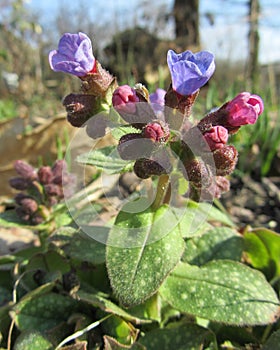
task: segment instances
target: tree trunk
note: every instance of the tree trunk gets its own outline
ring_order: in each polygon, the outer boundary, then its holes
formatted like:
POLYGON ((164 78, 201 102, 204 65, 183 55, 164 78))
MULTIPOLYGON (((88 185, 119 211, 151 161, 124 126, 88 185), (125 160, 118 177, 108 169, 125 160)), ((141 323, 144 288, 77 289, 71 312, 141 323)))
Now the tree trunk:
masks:
POLYGON ((184 40, 185 46, 193 46, 197 47, 200 45, 199 28, 199 0, 174 0, 173 11, 174 18, 175 22, 175 31, 176 39, 184 40))
POLYGON ((249 0, 249 23, 250 27, 249 32, 249 53, 247 69, 248 88, 254 89, 258 86, 259 78, 259 64, 258 60, 259 52, 259 23, 260 5, 259 0, 249 0))

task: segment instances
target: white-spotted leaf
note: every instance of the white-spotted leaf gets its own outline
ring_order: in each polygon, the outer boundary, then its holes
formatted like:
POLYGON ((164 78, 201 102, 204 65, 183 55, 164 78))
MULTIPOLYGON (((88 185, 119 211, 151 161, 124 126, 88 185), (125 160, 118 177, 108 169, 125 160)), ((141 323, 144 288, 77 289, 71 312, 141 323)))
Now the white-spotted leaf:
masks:
POLYGON ((162 297, 175 308, 183 312, 214 321, 234 325, 259 325, 271 323, 275 321, 279 314, 279 301, 273 289, 266 280, 263 274, 240 263, 232 261, 222 260, 217 260, 209 263, 201 267, 193 266, 181 262, 169 277, 164 282, 159 291, 162 297))
POLYGON ((200 237, 196 236, 186 240, 186 248, 182 258, 182 261, 189 263, 193 265, 202 265, 212 260, 224 259, 240 261, 242 254, 244 245, 242 236, 235 231, 234 229, 225 227, 217 227, 209 230, 200 237))
POLYGON ((167 206, 163 206, 155 211, 149 209, 137 214, 122 211, 118 216, 114 226, 109 234, 106 256, 106 260, 108 272, 112 288, 122 304, 129 306, 139 304, 155 293, 168 274, 172 271, 179 261, 182 255, 184 248, 184 242, 180 233, 175 215, 169 210, 167 206))

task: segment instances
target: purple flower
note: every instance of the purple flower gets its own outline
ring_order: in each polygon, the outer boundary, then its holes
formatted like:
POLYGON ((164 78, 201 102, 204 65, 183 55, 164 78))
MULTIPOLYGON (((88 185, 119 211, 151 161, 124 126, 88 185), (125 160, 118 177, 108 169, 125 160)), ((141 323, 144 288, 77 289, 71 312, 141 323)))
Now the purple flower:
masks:
POLYGON ((153 103, 161 105, 164 105, 166 92, 164 89, 158 88, 157 88, 155 92, 151 94, 150 95, 150 102, 153 103))
POLYGON ((51 68, 55 71, 60 71, 72 74, 76 76, 81 77, 86 75, 94 69, 95 65, 95 58, 92 52, 92 46, 91 41, 87 35, 81 32, 77 34, 65 33, 61 38, 58 46, 58 50, 54 50, 49 53, 49 61, 51 68))
POLYGON ((194 54, 189 50, 184 52, 180 54, 176 54, 173 50, 169 50, 167 56, 167 61, 171 75, 172 83, 172 87, 175 91, 181 95, 185 96, 194 94, 198 89, 205 85, 215 71, 214 55, 207 51, 202 51, 194 54))
POLYGON ((149 96, 152 107, 155 113, 158 113, 163 112, 164 108, 166 91, 164 89, 158 88, 157 87, 156 91, 149 96))
POLYGON ((264 110, 264 105, 262 99, 257 95, 251 94, 248 92, 243 92, 238 94, 235 98, 226 104, 225 108, 228 112, 227 121, 229 125, 238 127, 242 125, 250 124, 254 124, 257 120, 259 116, 264 110))

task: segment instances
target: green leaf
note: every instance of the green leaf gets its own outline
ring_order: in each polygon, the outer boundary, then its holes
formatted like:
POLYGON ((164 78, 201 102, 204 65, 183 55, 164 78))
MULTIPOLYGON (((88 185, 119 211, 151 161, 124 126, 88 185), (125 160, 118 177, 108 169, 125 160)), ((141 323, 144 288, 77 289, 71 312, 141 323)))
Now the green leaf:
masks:
POLYGON ((54 348, 51 342, 44 337, 40 332, 32 330, 33 331, 22 332, 17 339, 14 345, 13 349, 16 350, 53 350, 54 348))
POLYGON ((204 211, 199 210, 199 206, 195 207, 179 208, 172 208, 172 209, 177 217, 182 236, 183 238, 187 238, 204 234, 207 231, 213 227, 207 221, 208 218, 204 211))
POLYGON ((280 331, 279 329, 275 332, 274 332, 263 346, 262 350, 280 350, 280 331))
POLYGON ((133 315, 137 316, 142 319, 152 320, 155 321, 159 322, 161 321, 162 303, 161 304, 162 299, 159 297, 158 293, 157 293, 153 295, 143 303, 128 309, 128 312, 132 314, 133 315))
POLYGON ((23 283, 29 287, 30 289, 35 288, 39 284, 43 284, 47 283, 52 282, 62 281, 62 275, 70 271, 70 266, 67 260, 63 256, 58 253, 54 251, 49 251, 45 253, 40 253, 33 256, 30 260, 26 267, 26 271, 28 271, 31 273, 23 275, 23 283), (35 277, 36 275, 36 281, 35 277))
POLYGON ((19 301, 19 303, 14 306, 11 314, 14 319, 19 330, 23 331, 26 330, 33 330, 35 329, 42 332, 54 327, 60 323, 67 320, 70 315, 77 310, 78 302, 68 297, 53 293, 51 293, 35 296, 30 293, 19 301))
POLYGON ((142 346, 141 344, 135 343, 131 346, 128 346, 120 343, 115 339, 107 335, 106 335, 103 337, 104 341, 104 350, 130 350, 147 350, 146 347, 142 346))
POLYGON ((160 289, 160 293, 165 300, 180 311, 217 322, 234 325, 259 325, 271 323, 275 321, 279 312, 279 301, 274 291, 261 273, 235 261, 220 260, 211 262, 201 268, 183 263, 181 263, 165 281, 160 289))
POLYGON ((140 133, 139 129, 137 129, 133 127, 130 125, 122 125, 120 126, 115 128, 111 130, 111 133, 113 137, 117 140, 118 140, 123 136, 130 133, 140 133))
MULTIPOLYGON (((0 307, 0 332, 3 336, 5 339, 8 335, 8 334, 11 322, 11 319, 9 315, 9 312, 11 308, 11 302, 10 304, 0 307)), ((1 340, 0 343, 1 345, 1 340)))
POLYGON ((254 229, 251 231, 247 231, 244 235, 245 247, 245 251, 247 255, 249 262, 254 268, 262 270, 267 276, 270 279, 277 276, 280 276, 280 235, 270 230, 263 228, 258 229, 254 229))
POLYGON ((179 230, 177 217, 174 214, 167 206, 163 206, 154 212, 150 208, 142 212, 135 214, 128 211, 121 211, 116 219, 115 225, 110 232, 107 244, 106 260, 109 278, 113 289, 122 304, 129 306, 135 305, 141 303, 157 291, 162 282, 179 261, 184 249, 184 243, 179 230))
POLYGON ((157 329, 146 333, 144 337, 139 339, 139 343, 145 346, 150 350, 168 350, 172 349, 181 350, 199 350, 203 348, 214 337, 212 333, 207 329, 206 329, 194 324, 172 324, 167 328, 161 329, 157 329))
POLYGON ((128 322, 117 316, 113 315, 103 322, 102 323, 102 329, 104 333, 104 334, 108 335, 112 337, 122 344, 129 345, 133 344, 136 340, 137 336, 139 332, 139 329, 137 329, 129 322, 128 322))
POLYGON ((140 318, 129 313, 118 306, 111 301, 107 299, 99 293, 86 293, 81 290, 76 293, 76 294, 80 300, 81 300, 89 304, 99 308, 107 313, 110 313, 123 318, 128 321, 132 322, 136 324, 149 323, 149 321, 140 318))
POLYGON ((242 256, 243 248, 243 240, 242 236, 238 234, 235 230, 225 227, 219 227, 209 230, 201 237, 194 237, 186 241, 186 248, 181 261, 187 262, 193 265, 202 265, 212 260, 226 259, 240 261, 242 256))
POLYGON ((84 154, 78 156, 76 160, 80 163, 96 166, 98 168, 102 169, 109 174, 117 174, 123 171, 128 171, 127 169, 131 168, 134 162, 128 161, 121 159, 117 150, 115 146, 108 146, 101 149, 95 149, 91 151, 84 154))
POLYGON ((101 264, 105 262, 105 245, 101 243, 90 237, 82 232, 77 231, 70 228, 65 229, 62 228, 55 234, 51 238, 51 242, 57 244, 64 251, 66 255, 73 259, 76 259, 80 261, 85 261, 89 262, 93 264, 101 264))

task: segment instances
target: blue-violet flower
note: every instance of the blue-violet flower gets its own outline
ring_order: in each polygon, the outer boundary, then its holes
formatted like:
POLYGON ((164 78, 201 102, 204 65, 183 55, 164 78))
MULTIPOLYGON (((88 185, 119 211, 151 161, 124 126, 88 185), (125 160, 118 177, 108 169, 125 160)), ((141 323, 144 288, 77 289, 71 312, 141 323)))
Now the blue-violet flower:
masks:
POLYGON ((195 93, 198 89, 205 85, 210 78, 214 72, 215 68, 214 55, 207 51, 202 51, 197 53, 193 53, 188 50, 180 54, 176 54, 173 50, 169 50, 167 56, 167 61, 171 75, 172 83, 172 88, 179 94, 183 96, 191 95, 195 93))
POLYGON ((58 46, 58 50, 52 50, 49 54, 49 61, 51 68, 55 71, 59 71, 72 74, 79 77, 85 76, 93 70, 95 66, 96 61, 92 51, 92 46, 91 41, 87 35, 81 32, 77 34, 65 33, 61 38, 58 46))

